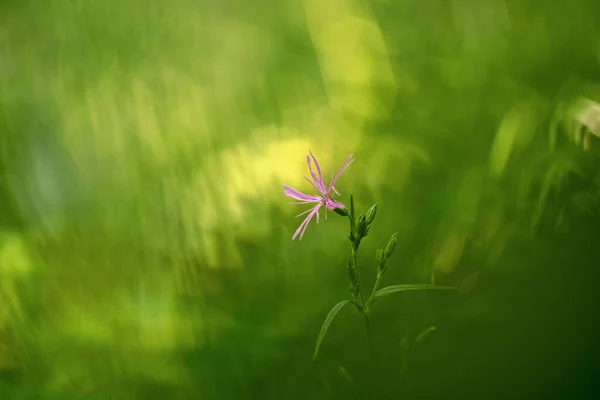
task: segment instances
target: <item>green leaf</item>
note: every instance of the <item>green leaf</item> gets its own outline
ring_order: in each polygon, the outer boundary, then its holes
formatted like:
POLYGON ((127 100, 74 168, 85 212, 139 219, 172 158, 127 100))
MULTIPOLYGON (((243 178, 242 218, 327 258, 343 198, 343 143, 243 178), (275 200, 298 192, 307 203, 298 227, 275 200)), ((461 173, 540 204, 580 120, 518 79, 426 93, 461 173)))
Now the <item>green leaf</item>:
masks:
POLYGON ((447 286, 424 284, 408 284, 404 285, 394 285, 388 286, 377 291, 372 298, 371 303, 373 304, 383 298, 395 293, 407 291, 420 290, 453 290, 456 288, 451 286, 447 286))
POLYGON ((429 336, 429 334, 437 329, 435 326, 431 326, 425 330, 420 334, 418 336, 415 340, 412 347, 413 349, 425 339, 429 336))
POLYGON ((351 300, 343 300, 335 305, 330 311, 324 321, 317 339, 313 357, 313 361, 317 357, 319 349, 324 338, 333 320, 342 308, 349 303, 351 303, 351 300))
POLYGON ((354 382, 350 374, 347 370, 347 369, 340 365, 338 368, 340 373, 341 373, 348 382, 352 385, 354 385, 354 382))

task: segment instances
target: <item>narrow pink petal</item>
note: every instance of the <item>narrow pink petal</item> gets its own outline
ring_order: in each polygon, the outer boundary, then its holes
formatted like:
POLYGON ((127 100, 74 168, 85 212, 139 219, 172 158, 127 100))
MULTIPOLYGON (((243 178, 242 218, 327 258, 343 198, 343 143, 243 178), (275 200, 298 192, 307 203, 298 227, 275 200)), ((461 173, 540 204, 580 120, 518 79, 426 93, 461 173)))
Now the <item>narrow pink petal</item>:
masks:
POLYGON ((325 203, 326 208, 330 210, 332 210, 336 208, 345 208, 345 206, 341 203, 335 201, 331 199, 327 199, 325 203))
POLYGON ((350 164, 354 161, 352 158, 353 154, 350 154, 345 161, 342 167, 338 170, 336 174, 330 183, 327 192, 328 193, 331 191, 334 185, 341 175, 350 164))
POLYGON ((314 208, 315 207, 311 208, 295 216, 298 217, 304 215, 310 212, 314 209, 314 208))
MULTIPOLYGON (((322 204, 318 204, 320 205, 315 206, 312 213, 310 214, 312 219, 312 216, 316 215, 317 217, 317 221, 318 223, 319 214, 319 210, 322 204)), ((300 240, 301 240, 307 228, 310 221, 310 218, 305 225, 303 231, 300 236, 300 240)))
POLYGON ((307 228, 310 221, 316 213, 318 216, 318 211, 322 204, 318 204, 313 208, 308 211, 312 211, 310 213, 295 232, 292 238, 293 241, 300 233, 300 237, 299 240, 301 240, 307 228))
MULTIPOLYGON (((303 234, 303 233, 311 219, 312 219, 313 215, 314 208, 309 210, 310 214, 306 217, 297 229, 294 234, 291 240, 295 240, 295 238, 300 234, 304 235, 303 234)), ((302 237, 301 235, 300 240, 302 237)))
MULTIPOLYGON (((306 218, 297 229, 294 234, 292 238, 292 240, 296 240, 295 239, 302 231, 306 223, 306 218)), ((307 218, 311 218, 310 214, 307 218)), ((303 237, 300 237, 300 241, 301 239, 303 237)))
MULTIPOLYGON (((309 153, 311 157, 314 162, 316 168, 319 175, 319 176, 318 182, 316 178, 315 178, 322 194, 325 194, 325 183, 323 179, 320 167, 314 155, 309 150, 309 153)), ((310 167, 310 162, 309 164, 309 168, 314 178, 314 173, 313 175, 312 170, 310 167)))
POLYGON ((317 189, 320 191, 321 191, 321 185, 319 179, 313 171, 311 165, 310 157, 308 156, 306 156, 306 160, 308 167, 310 173, 316 184, 317 189))
POLYGON ((287 196, 292 198, 296 200, 311 202, 319 202, 321 198, 317 196, 311 196, 303 193, 286 185, 282 185, 284 189, 284 194, 287 196))
POLYGON ((304 178, 313 186, 315 190, 321 191, 321 189, 317 187, 315 183, 307 177, 305 176, 304 178))

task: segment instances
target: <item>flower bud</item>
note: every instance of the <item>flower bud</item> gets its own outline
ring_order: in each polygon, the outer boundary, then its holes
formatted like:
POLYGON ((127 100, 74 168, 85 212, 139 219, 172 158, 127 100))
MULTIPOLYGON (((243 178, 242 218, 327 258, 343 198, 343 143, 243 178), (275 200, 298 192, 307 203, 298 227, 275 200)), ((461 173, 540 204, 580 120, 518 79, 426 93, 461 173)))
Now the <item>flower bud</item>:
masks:
POLYGON ((358 220, 356 230, 357 228, 357 235, 359 240, 367 235, 368 231, 368 226, 366 222, 366 219, 364 215, 361 215, 358 220))
POLYGON ((391 257, 395 249, 397 240, 397 233, 394 233, 389 240, 385 247, 385 258, 388 259, 391 257))
POLYGON ((376 264, 379 265, 381 264, 384 259, 384 254, 382 249, 379 245, 378 248, 376 250, 376 264))
POLYGON ((376 259, 377 273, 378 277, 380 277, 384 274, 386 269, 387 269, 386 260, 383 249, 379 246, 376 251, 376 259))
POLYGON ((348 278, 350 285, 350 290, 353 296, 355 297, 359 295, 360 291, 360 281, 358 277, 358 275, 355 268, 354 267, 350 261, 347 265, 347 272, 348 278))
POLYGON ((367 211, 366 216, 366 221, 367 225, 371 225, 375 217, 377 211, 378 203, 376 203, 367 211))

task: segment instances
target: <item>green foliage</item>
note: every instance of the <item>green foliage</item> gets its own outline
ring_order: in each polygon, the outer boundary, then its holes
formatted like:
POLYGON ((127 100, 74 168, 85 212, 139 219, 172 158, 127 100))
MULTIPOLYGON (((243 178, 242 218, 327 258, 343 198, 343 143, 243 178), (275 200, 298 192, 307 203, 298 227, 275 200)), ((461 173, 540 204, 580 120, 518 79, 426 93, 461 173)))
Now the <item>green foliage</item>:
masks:
POLYGON ((344 1, 323 5, 323 1, 178 2, 57 0, 51 2, 3 1, 0 11, 0 398, 209 399, 351 398, 336 365, 343 363, 367 398, 379 389, 389 397, 448 397, 440 388, 454 387, 457 398, 490 396, 541 398, 561 395, 557 382, 586 382, 584 369, 556 366, 551 359, 575 360, 593 356, 586 334, 595 314, 585 284, 597 281, 586 260, 596 260, 599 195, 598 138, 600 3, 591 0, 557 1, 344 1), (337 189, 362 193, 347 209, 355 225, 355 208, 366 210, 377 200, 386 211, 362 243, 354 279, 364 275, 360 294, 368 299, 373 281, 432 283, 451 287, 470 275, 479 276, 463 296, 408 293, 399 301, 380 301, 372 314, 374 359, 379 345, 395 343, 407 328, 435 325, 453 328, 452 347, 442 343, 409 368, 410 379, 375 379, 398 367, 397 359, 382 360, 381 368, 363 363, 365 354, 346 351, 359 340, 352 318, 337 318, 335 329, 345 332, 308 368, 323 305, 343 298, 347 245, 334 233, 348 223, 331 217, 298 247, 290 241, 289 216, 278 185, 302 182, 302 156, 310 148, 327 163, 355 151, 358 165, 337 189), (398 245, 390 262, 382 263, 390 232, 397 232, 398 245), (559 337, 577 337, 575 347, 549 344, 548 328, 559 337), (473 358, 489 361, 487 371, 468 369, 473 358), (519 368, 494 370, 492 365, 508 365, 518 354, 519 368), (511 374, 532 377, 531 386, 512 379, 511 374), (525 333, 511 342, 511 331, 525 333))
POLYGON ((435 285, 431 285, 406 284, 402 285, 391 285, 381 289, 377 291, 371 299, 370 305, 373 305, 380 300, 392 294, 406 291, 425 290, 453 290, 456 288, 454 287, 435 285))
MULTIPOLYGON (((392 255, 396 246, 397 234, 393 234, 386 245, 385 250, 378 248, 376 252, 376 279, 369 297, 365 297, 364 289, 359 271, 357 254, 362 240, 367 235, 376 215, 378 203, 374 204, 365 215, 360 215, 356 224, 355 219, 353 196, 350 195, 351 212, 338 212, 339 215, 348 217, 350 221, 350 233, 348 237, 351 244, 351 258, 347 266, 347 272, 352 300, 345 300, 340 302, 333 307, 327 316, 318 335, 313 356, 313 361, 317 357, 320 346, 334 318, 346 304, 352 303, 362 315, 365 323, 365 330, 367 338, 367 346, 371 356, 371 336, 369 314, 373 305, 383 298, 395 293, 406 291, 424 290, 455 289, 454 287, 434 285, 409 284, 405 285, 393 285, 378 290, 380 282, 386 270, 387 262, 392 255)), ((425 336, 430 332, 423 332, 425 336)))
POLYGON ((339 366, 339 370, 343 377, 352 385, 354 385, 354 382, 350 374, 347 370, 347 369, 342 366, 339 366))
POLYGON ((414 340, 411 345, 409 337, 408 330, 406 330, 400 342, 401 362, 399 376, 402 376, 407 370, 416 347, 421 343, 433 332, 437 330, 436 326, 431 326, 420 333, 414 340))
POLYGON ((326 335, 331 324, 337 315, 345 305, 353 302, 349 300, 342 300, 332 308, 326 317, 321 327, 321 329, 317 338, 315 347, 313 355, 313 359, 316 359, 322 342, 325 336, 326 335))
POLYGON ((412 347, 413 349, 419 344, 425 340, 431 333, 437 329, 435 326, 433 326, 426 329, 417 336, 414 342, 412 347))

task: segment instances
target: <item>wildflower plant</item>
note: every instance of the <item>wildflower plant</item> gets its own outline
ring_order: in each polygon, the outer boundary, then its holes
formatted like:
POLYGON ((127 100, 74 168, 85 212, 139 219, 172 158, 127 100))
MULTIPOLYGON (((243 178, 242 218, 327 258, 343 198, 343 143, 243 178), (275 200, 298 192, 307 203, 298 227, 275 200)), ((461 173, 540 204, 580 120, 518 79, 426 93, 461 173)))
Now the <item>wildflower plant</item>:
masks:
POLYGON ((292 238, 293 241, 299 235, 301 240, 312 218, 316 215, 317 224, 319 220, 319 209, 324 205, 326 210, 344 209, 344 205, 335 201, 332 199, 334 194, 339 195, 334 185, 347 167, 353 162, 352 155, 349 155, 343 165, 331 179, 328 186, 323 179, 320 167, 316 159, 310 151, 306 158, 308 167, 312 179, 305 176, 305 179, 313 186, 314 190, 320 193, 317 195, 308 195, 301 192, 286 185, 283 185, 285 195, 298 201, 290 204, 316 204, 314 207, 296 216, 308 215, 295 232, 292 238), (311 164, 311 158, 315 165, 318 175, 313 170, 311 164))
POLYGON ((380 288, 381 282, 388 268, 388 262, 394 253, 397 242, 397 233, 392 234, 384 247, 378 246, 375 254, 376 280, 370 292, 363 286, 358 265, 358 253, 361 242, 367 237, 378 211, 378 202, 369 208, 365 214, 357 216, 354 205, 353 194, 349 198, 349 210, 343 204, 333 200, 334 195, 340 195, 334 186, 342 174, 354 160, 352 154, 348 156, 340 169, 332 177, 328 186, 323 178, 321 169, 314 155, 310 152, 306 159, 311 178, 305 177, 315 190, 315 194, 309 195, 283 184, 285 195, 295 200, 292 204, 315 204, 312 208, 298 215, 299 216, 308 214, 293 235, 292 240, 299 236, 300 241, 313 217, 319 222, 319 209, 325 205, 325 213, 329 210, 349 219, 349 227, 350 255, 346 268, 351 298, 339 302, 330 310, 323 323, 317 339, 313 355, 314 360, 317 356, 322 342, 331 324, 340 311, 347 305, 353 305, 362 316, 364 321, 369 357, 371 353, 369 316, 373 306, 389 295, 401 292, 417 290, 443 290, 454 289, 454 287, 429 284, 406 284, 392 285, 380 288), (313 169, 312 162, 316 170, 316 174, 313 169))

